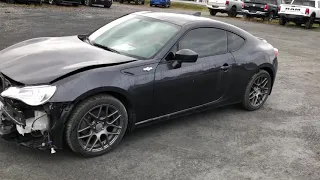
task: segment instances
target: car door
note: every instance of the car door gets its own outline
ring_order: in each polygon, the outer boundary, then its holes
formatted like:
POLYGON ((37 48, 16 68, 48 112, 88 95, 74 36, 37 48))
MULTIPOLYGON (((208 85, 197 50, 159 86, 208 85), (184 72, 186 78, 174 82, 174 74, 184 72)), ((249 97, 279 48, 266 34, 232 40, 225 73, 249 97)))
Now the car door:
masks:
POLYGON ((172 49, 163 61, 161 61, 157 67, 155 74, 155 117, 160 116, 194 107, 219 100, 227 90, 231 82, 232 64, 235 62, 233 57, 227 50, 227 34, 224 30, 212 28, 196 28, 186 33, 172 49), (182 49, 189 49, 195 51, 199 56, 196 62, 192 63, 182 63, 180 68, 173 68, 172 64, 174 61, 174 53, 182 49))

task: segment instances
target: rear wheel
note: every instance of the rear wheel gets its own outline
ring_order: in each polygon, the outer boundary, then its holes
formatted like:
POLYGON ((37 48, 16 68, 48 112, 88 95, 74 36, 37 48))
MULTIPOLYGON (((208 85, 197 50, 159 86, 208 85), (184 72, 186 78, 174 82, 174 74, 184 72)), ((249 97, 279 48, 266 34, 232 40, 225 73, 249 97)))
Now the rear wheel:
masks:
POLYGON ((215 16, 217 12, 218 11, 212 10, 214 9, 209 9, 210 14, 211 16, 215 16))
POLYGON ((229 10, 228 15, 230 17, 236 17, 237 15, 237 11, 235 6, 234 6, 229 10))
POLYGON ((268 21, 272 21, 274 19, 275 15, 276 14, 272 11, 271 11, 268 16, 267 19, 268 21))
POLYGON ((92 0, 85 0, 84 2, 86 6, 92 6, 92 0))
POLYGON ((66 141, 71 150, 76 153, 83 156, 92 157, 101 155, 106 153, 110 151, 118 145, 124 135, 127 128, 128 121, 128 117, 126 109, 124 105, 117 99, 112 96, 106 95, 97 95, 86 100, 79 104, 72 113, 69 120, 68 120, 65 132, 66 141))
POLYGON ((50 5, 55 5, 56 3, 56 1, 54 0, 50 0, 48 1, 50 5))
POLYGON ((310 29, 313 27, 313 24, 315 20, 315 16, 313 14, 307 21, 305 24, 305 28, 310 29))
POLYGON ((15 2, 15 0, 6 0, 6 3, 10 4, 14 4, 15 2))
POLYGON ((286 23, 286 21, 284 17, 282 16, 280 16, 279 23, 279 24, 284 26, 286 23))
POLYGON ((251 111, 259 109, 265 102, 267 99, 269 95, 271 88, 271 78, 268 72, 264 70, 260 70, 259 72, 254 75, 253 76, 250 80, 246 88, 242 104, 244 108, 245 109, 251 111))

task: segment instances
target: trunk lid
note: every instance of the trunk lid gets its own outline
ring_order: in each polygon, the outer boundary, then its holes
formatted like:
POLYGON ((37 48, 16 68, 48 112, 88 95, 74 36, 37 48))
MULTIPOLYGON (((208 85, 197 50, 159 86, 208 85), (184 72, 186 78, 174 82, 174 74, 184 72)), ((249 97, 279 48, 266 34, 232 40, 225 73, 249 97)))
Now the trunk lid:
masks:
POLYGON ((296 5, 292 4, 281 4, 280 8, 280 12, 278 13, 289 14, 300 15, 304 15, 306 14, 306 10, 309 6, 296 5))
POLYGON ((264 0, 245 0, 244 3, 244 7, 243 9, 250 11, 248 12, 264 11, 265 5, 269 4, 268 3, 268 1, 264 0))
POLYGON ((226 2, 226 0, 209 0, 208 3, 209 5, 218 6, 216 7, 221 7, 225 6, 226 2))

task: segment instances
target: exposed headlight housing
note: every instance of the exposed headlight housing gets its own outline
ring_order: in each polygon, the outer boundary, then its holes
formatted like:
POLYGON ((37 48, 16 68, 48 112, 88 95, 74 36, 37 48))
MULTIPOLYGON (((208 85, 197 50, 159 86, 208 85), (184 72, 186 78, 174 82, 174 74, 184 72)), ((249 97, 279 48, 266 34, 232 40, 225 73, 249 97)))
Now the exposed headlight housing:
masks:
POLYGON ((16 87, 10 87, 1 93, 1 96, 4 97, 15 99, 19 100, 27 104, 32 106, 36 106, 41 105, 47 102, 54 94, 56 90, 56 86, 46 85, 42 85, 40 86, 36 86, 16 87))

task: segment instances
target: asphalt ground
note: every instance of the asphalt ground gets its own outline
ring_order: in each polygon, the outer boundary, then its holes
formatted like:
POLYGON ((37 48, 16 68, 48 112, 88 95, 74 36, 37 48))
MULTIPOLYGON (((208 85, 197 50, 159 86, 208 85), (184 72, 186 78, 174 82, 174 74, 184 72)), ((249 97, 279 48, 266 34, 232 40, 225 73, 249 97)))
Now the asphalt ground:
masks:
MULTIPOLYGON (((320 179, 320 77, 320 59, 319 55, 320 39, 319 28, 308 30, 291 26, 284 27, 256 22, 243 21, 238 18, 214 17, 215 19, 236 25, 255 35, 263 38, 279 49, 279 68, 273 92, 261 110, 251 112, 247 112, 236 106, 225 107, 169 121, 159 123, 139 129, 125 136, 122 142, 115 150, 103 156, 88 159, 80 158, 68 150, 58 151, 55 155, 37 150, 23 148, 0 139, 0 180, 15 180, 90 179, 138 179, 179 179, 184 180, 205 179, 285 179, 316 180, 320 179)), ((150 8, 146 6, 124 5, 115 4, 109 9, 94 7, 67 7, 53 6, 33 7, 0 3, 0 49, 27 39, 43 36, 62 36, 87 33, 118 17, 127 13, 141 10, 164 11, 187 13, 193 12, 170 9, 150 8)))

